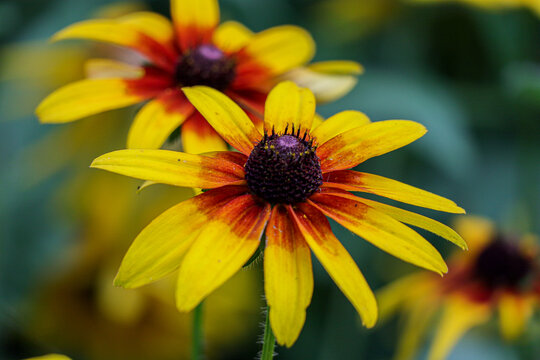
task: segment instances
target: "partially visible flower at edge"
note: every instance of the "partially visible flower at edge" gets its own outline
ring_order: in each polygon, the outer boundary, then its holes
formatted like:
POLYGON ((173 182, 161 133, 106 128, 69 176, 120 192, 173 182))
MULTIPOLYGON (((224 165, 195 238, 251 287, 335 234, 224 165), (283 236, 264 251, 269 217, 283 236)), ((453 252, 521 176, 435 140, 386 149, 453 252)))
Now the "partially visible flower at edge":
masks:
POLYGON ((428 3, 432 4, 437 3, 443 3, 458 2, 486 9, 493 10, 500 10, 520 8, 524 7, 528 8, 534 12, 538 16, 540 16, 540 2, 537 0, 404 0, 404 2, 415 3, 428 3))
POLYGON ((442 360, 446 358, 462 336, 473 327, 484 324, 496 316, 497 310, 500 330, 505 340, 513 340, 522 334, 533 311, 540 298, 540 269, 538 265, 538 241, 533 235, 527 235, 518 240, 498 231, 492 222, 484 218, 472 216, 467 216, 457 220, 456 229, 468 243, 470 250, 468 254, 457 254, 449 262, 449 274, 442 279, 425 272, 411 274, 400 279, 377 292, 382 320, 388 318, 399 310, 403 312, 405 320, 395 356, 396 360, 405 360, 412 359, 421 344, 422 340, 437 312, 442 309, 442 316, 438 323, 428 357, 429 360, 442 360))
POLYGON ((94 160, 92 167, 155 182, 210 190, 171 208, 158 217, 139 234, 125 256, 115 281, 116 285, 133 288, 155 281, 179 268, 175 301, 179 310, 189 311, 242 267, 258 249, 264 228, 266 236, 264 255, 265 293, 270 309, 270 323, 279 343, 290 346, 295 342, 305 321, 306 309, 311 300, 313 285, 310 248, 338 286, 355 307, 367 327, 373 327, 377 318, 377 307, 374 295, 352 258, 333 234, 326 215, 383 250, 403 260, 441 274, 447 271, 446 264, 435 248, 421 236, 403 223, 429 230, 466 249, 466 244, 452 229, 429 218, 388 205, 355 196, 346 190, 372 193, 410 204, 455 213, 465 212, 450 200, 393 180, 370 174, 347 170, 372 157, 384 154, 413 142, 427 132, 423 126, 412 121, 394 120, 371 123, 363 113, 352 111, 339 112, 311 131, 315 110, 315 99, 311 92, 289 81, 278 84, 270 93, 265 105, 264 136, 260 133, 247 116, 233 101, 214 89, 200 86, 184 89, 186 96, 225 140, 240 152, 216 152, 199 155, 163 150, 121 150, 106 154, 94 160))
POLYGON ((242 25, 231 21, 219 25, 219 7, 216 0, 171 0, 172 25, 164 16, 149 12, 138 12, 112 20, 88 20, 72 25, 54 35, 53 40, 80 38, 102 41, 133 49, 146 57, 150 63, 140 67, 108 59, 95 59, 88 62, 88 71, 91 78, 74 83, 59 89, 42 101, 36 112, 41 121, 47 123, 61 123, 73 121, 94 114, 150 100, 137 114, 128 135, 127 148, 160 148, 177 127, 182 126, 181 136, 184 152, 195 153, 227 149, 224 141, 189 102, 181 91, 182 86, 206 85, 224 92, 244 108, 256 124, 262 125, 257 116, 261 116, 268 91, 282 78, 290 78, 302 85, 311 87, 321 100, 329 101, 344 95, 356 84, 356 75, 362 72, 361 65, 351 61, 333 61, 317 63, 305 68, 299 68, 313 57, 315 44, 308 32, 296 26, 279 26, 254 34, 242 25))
POLYGON ((47 354, 49 355, 40 356, 36 357, 28 358, 25 360, 70 360, 72 359, 64 355, 58 354, 47 354))

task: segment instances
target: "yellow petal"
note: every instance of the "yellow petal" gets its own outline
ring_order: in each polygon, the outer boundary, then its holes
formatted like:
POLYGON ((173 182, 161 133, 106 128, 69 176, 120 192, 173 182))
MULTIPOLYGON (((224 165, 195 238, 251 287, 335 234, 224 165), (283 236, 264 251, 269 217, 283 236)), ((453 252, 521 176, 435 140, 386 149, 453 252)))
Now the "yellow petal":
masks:
POLYGON ((488 242, 492 241, 496 234, 495 224, 487 218, 471 215, 466 216, 462 216, 455 219, 454 223, 454 227, 459 234, 464 238, 468 245, 470 250, 469 256, 474 256, 478 251, 482 251, 488 242))
POLYGON ((388 215, 401 222, 427 230, 442 237, 458 246, 463 250, 467 250, 467 244, 459 234, 449 227, 439 222, 419 214, 388 205, 362 198, 357 198, 363 203, 388 215))
POLYGON ((292 70, 284 74, 284 78, 291 80, 300 86, 308 88, 313 92, 318 103, 330 102, 339 99, 348 93, 356 84, 358 80, 356 76, 364 71, 361 65, 352 61, 326 61, 312 64, 306 67, 300 67, 292 70))
MULTIPOLYGON (((243 49, 251 60, 269 69, 272 74, 279 75, 287 71, 304 64, 310 61, 314 54, 315 48, 314 42, 310 34, 305 30, 297 26, 284 25, 265 30, 254 35, 248 45, 243 49)), ((240 67, 248 65, 249 61, 245 64, 239 64, 240 67)))
POLYGON ((244 176, 243 167, 223 159, 166 150, 142 149, 129 149, 116 151, 100 156, 94 160, 91 167, 97 168, 124 175, 144 180, 148 180, 160 183, 186 187, 213 188, 229 184, 238 184, 243 182, 244 176))
POLYGON ((289 213, 293 218, 309 246, 336 284, 353 305, 362 319, 363 324, 369 328, 373 327, 377 320, 377 306, 375 298, 369 286, 354 261, 332 232, 329 222, 322 213, 312 206, 306 203, 301 203, 294 210, 289 206, 289 213))
POLYGON ((260 134, 244 111, 240 107, 224 94, 215 89, 204 86, 197 86, 193 87, 187 87, 182 89, 189 100, 210 124, 223 138, 229 144, 244 154, 249 155, 255 144, 259 142, 261 138, 260 134))
POLYGON ((336 136, 347 131, 370 123, 370 119, 364 113, 357 111, 350 110, 348 111, 343 111, 332 116, 323 122, 311 132, 311 136, 316 139, 317 144, 321 145, 336 136))
POLYGON ((172 132, 177 128, 193 113, 194 109, 181 91, 170 89, 164 92, 160 97, 151 101, 147 104, 137 113, 129 131, 128 136, 127 147, 133 149, 155 149, 160 148, 172 132))
POLYGON ((182 258, 190 247, 203 226, 218 209, 246 191, 239 187, 227 187, 209 191, 174 206, 157 217, 138 235, 129 249, 123 260, 115 280, 115 285, 130 288, 138 287, 160 279, 167 275, 179 267, 182 258))
POLYGON ((50 354, 48 355, 41 356, 29 358, 25 359, 27 360, 70 360, 72 359, 64 355, 56 354, 50 354))
POLYGON ((125 107, 139 102, 145 99, 145 97, 130 93, 128 85, 123 79, 99 79, 93 80, 89 80, 82 80, 65 86, 57 90, 44 99, 40 104, 36 110, 36 114, 42 123, 64 123, 80 119, 84 117, 110 110, 125 107))
POLYGON ((187 120, 183 125, 181 131, 182 147, 185 152, 197 154, 215 151, 223 151, 227 150, 227 145, 221 137, 199 113, 196 113, 187 120))
POLYGON ((310 130, 313 120, 315 112, 315 99, 312 92, 307 89, 299 87, 291 81, 286 81, 280 83, 271 90, 266 101, 265 108, 264 121, 265 131, 270 133, 274 131, 279 134, 284 132, 286 128, 290 131, 300 129, 304 131, 310 130))
POLYGON ((144 70, 140 67, 109 59, 89 59, 85 64, 85 71, 88 78, 95 79, 119 78, 130 79, 134 79, 141 78, 144 74, 144 70))
POLYGON ((404 146, 416 140, 425 134, 427 131, 423 125, 412 121, 402 120, 388 120, 368 124, 342 133, 323 144, 317 150, 317 154, 321 160, 321 165, 324 172, 351 168, 370 158, 384 154, 404 146))
POLYGON ((368 206, 357 200, 325 194, 315 194, 310 199, 313 204, 327 215, 345 227, 384 251, 396 257, 413 264, 441 274, 446 273, 448 269, 443 259, 439 253, 432 245, 416 232, 388 215, 368 206))
POLYGON ((395 180, 376 175, 348 170, 344 170, 328 173, 324 175, 324 180, 329 186, 339 188, 350 191, 358 191, 371 193, 398 201, 426 208, 453 213, 466 213, 463 209, 450 200, 434 194, 400 182, 395 180))
POLYGON ((458 297, 452 297, 446 303, 443 312, 442 317, 436 330, 434 340, 428 355, 428 360, 444 360, 449 354, 452 349, 466 332, 473 327, 486 322, 490 316, 490 310, 487 305, 477 304, 458 297))
POLYGON ((174 31, 171 22, 165 17, 156 13, 150 12, 136 12, 121 17, 116 20, 119 22, 131 26, 161 43, 166 44, 170 44, 174 37, 174 31))
POLYGON ((218 24, 220 16, 219 11, 219 5, 217 0, 199 0, 195 1, 189 0, 171 0, 171 13, 179 42, 180 48, 184 50, 202 43, 209 42, 213 31, 218 24))
POLYGON ((320 73, 324 74, 343 75, 359 75, 363 73, 364 69, 362 65, 358 63, 353 61, 339 60, 335 60, 331 61, 327 61, 317 62, 311 64, 307 66, 310 70, 320 73))
MULTIPOLYGON (((173 72, 177 56, 173 48, 167 43, 162 43, 153 37, 160 29, 154 29, 148 24, 157 22, 155 16, 152 21, 147 18, 146 22, 142 22, 133 15, 128 15, 123 23, 121 18, 116 20, 104 19, 99 19, 82 21, 71 25, 58 32, 52 37, 52 41, 56 41, 68 39, 85 39, 105 42, 134 49, 147 57, 155 63, 173 72), (151 31, 147 35, 145 31, 151 31), (139 24, 135 23, 139 20, 139 24)), ((168 33, 164 36, 159 34, 159 39, 163 39, 171 35, 168 33)))
POLYGON ((423 272, 423 271, 404 276, 376 291, 376 296, 379 306, 379 315, 381 321, 385 321, 394 316, 396 312, 407 306, 409 302, 414 303, 426 296, 432 297, 433 296, 428 294, 433 291, 433 277, 431 273, 423 272), (410 291, 413 287, 416 291, 410 291))
POLYGON ((499 311, 499 324, 501 332, 504 338, 509 341, 516 339, 522 334, 533 311, 533 298, 524 294, 503 293, 499 301, 498 307, 499 311))
POLYGON ((214 290, 221 285, 239 270, 253 254, 259 245, 262 233, 270 214, 270 205, 261 204, 250 195, 244 195, 235 199, 224 206, 208 220, 183 260, 179 271, 176 294, 176 306, 181 311, 190 311, 202 300, 214 290))
POLYGON ((431 321, 435 315, 439 305, 431 300, 429 293, 426 298, 420 299, 407 311, 403 327, 398 342, 396 352, 393 358, 395 360, 413 360, 416 353, 419 349, 422 343, 423 337, 431 324, 431 321))
POLYGON ((270 311, 269 315, 273 332, 279 344, 289 347, 296 341, 304 324, 306 315, 306 309, 310 302, 313 291, 313 279, 310 249, 290 218, 285 207, 279 205, 274 207, 266 231, 266 246, 264 252, 264 263, 265 295, 270 311))
POLYGON ((238 51, 248 44, 254 33, 240 23, 233 21, 228 21, 219 25, 213 35, 213 43, 224 52, 232 53, 238 51))

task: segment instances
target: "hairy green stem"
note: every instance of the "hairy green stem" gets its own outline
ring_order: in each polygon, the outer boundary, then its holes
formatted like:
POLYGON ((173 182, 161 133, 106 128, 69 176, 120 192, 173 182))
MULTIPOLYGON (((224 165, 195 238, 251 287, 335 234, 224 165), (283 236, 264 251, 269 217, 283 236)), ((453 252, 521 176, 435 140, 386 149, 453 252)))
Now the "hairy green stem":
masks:
POLYGON ((264 333, 261 360, 271 360, 273 359, 275 343, 275 339, 274 335, 270 326, 269 313, 269 308, 266 311, 266 319, 264 333))

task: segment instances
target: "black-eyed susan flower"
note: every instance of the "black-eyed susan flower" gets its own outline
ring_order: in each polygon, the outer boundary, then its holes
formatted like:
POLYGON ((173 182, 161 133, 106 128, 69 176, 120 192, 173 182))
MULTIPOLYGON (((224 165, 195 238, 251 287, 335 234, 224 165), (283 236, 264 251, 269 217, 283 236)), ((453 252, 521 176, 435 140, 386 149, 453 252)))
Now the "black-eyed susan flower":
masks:
POLYGON ((400 308, 407 316, 395 357, 400 360, 412 359, 422 340, 424 334, 438 311, 442 309, 442 315, 435 330, 435 336, 428 356, 429 360, 440 360, 445 359, 462 336, 472 328, 486 323, 493 318, 498 318, 500 331, 505 339, 512 340, 518 337, 524 330, 540 297, 540 271, 538 267, 537 240, 530 234, 519 239, 505 234, 497 230, 492 222, 483 218, 470 216, 459 219, 456 225, 457 230, 469 244, 470 250, 469 254, 458 254, 449 262, 450 272, 443 280, 428 273, 418 273, 407 276, 382 289, 378 294, 382 318, 386 318, 400 308))
POLYGON ((141 67, 99 58, 88 63, 88 70, 92 78, 73 83, 58 90, 43 100, 36 112, 42 122, 51 123, 69 122, 94 114, 150 100, 137 114, 128 135, 128 148, 159 148, 174 130, 182 125, 181 135, 184 150, 191 153, 226 149, 226 144, 214 130, 190 103, 180 89, 186 86, 205 85, 223 92, 240 104, 252 117, 255 122, 261 123, 255 116, 261 114, 268 91, 281 77, 289 77, 313 88, 322 100, 332 100, 349 91, 356 82, 356 75, 362 71, 359 64, 349 61, 330 61, 299 68, 310 60, 314 53, 314 43, 308 32, 296 26, 279 26, 254 34, 237 22, 225 22, 219 26, 219 8, 216 0, 171 0, 172 23, 166 18, 152 12, 139 12, 111 20, 88 20, 72 25, 54 35, 53 40, 80 38, 102 41, 133 49, 143 55, 148 62, 141 67))
POLYGON ((94 160, 92 167, 160 183, 210 189, 165 211, 139 234, 125 256, 116 279, 116 285, 132 288, 157 280, 179 268, 176 296, 178 310, 188 311, 240 269, 257 250, 263 231, 266 236, 264 255, 265 293, 269 306, 271 326, 279 343, 290 346, 295 342, 303 325, 313 289, 312 250, 338 286, 356 309, 367 327, 373 327, 377 318, 377 306, 373 294, 354 261, 332 232, 328 216, 381 249, 401 259, 441 274, 447 271, 446 264, 433 246, 404 223, 431 230, 465 248, 465 243, 456 233, 442 224, 417 214, 356 196, 347 191, 368 192, 411 204, 460 214, 463 210, 451 201, 405 184, 376 175, 348 170, 368 159, 395 150, 421 137, 426 131, 422 125, 411 121, 393 120, 371 123, 363 113, 352 111, 339 112, 311 131, 315 112, 315 99, 311 92, 288 81, 279 84, 269 93, 264 112, 264 134, 260 133, 240 107, 217 90, 207 87, 184 88, 186 96, 223 138, 240 152, 216 152, 199 155, 163 150, 122 150, 109 153, 94 160))

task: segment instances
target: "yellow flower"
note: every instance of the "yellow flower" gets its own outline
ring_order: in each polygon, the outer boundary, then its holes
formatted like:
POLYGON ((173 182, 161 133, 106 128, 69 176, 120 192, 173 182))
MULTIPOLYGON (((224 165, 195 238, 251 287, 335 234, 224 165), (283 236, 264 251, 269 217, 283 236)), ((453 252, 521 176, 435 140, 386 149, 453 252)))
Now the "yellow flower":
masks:
POLYGON ((34 357, 26 359, 27 360, 70 360, 72 359, 64 355, 56 354, 50 354, 48 355, 41 356, 37 357, 34 357))
POLYGON ((226 22, 219 25, 219 8, 216 0, 171 0, 171 11, 173 22, 157 14, 149 12, 138 12, 112 20, 88 20, 70 26, 54 35, 54 40, 81 38, 106 42, 133 49, 148 59, 146 66, 136 66, 112 60, 98 59, 89 62, 88 70, 92 77, 61 88, 42 101, 36 112, 41 121, 47 123, 61 123, 73 121, 94 114, 150 100, 137 114, 128 135, 127 148, 160 148, 175 129, 182 125, 182 143, 185 151, 192 153, 226 149, 225 142, 195 109, 181 91, 183 86, 206 85, 224 92, 244 108, 256 123, 261 124, 260 116, 269 89, 284 77, 293 79, 306 86, 311 86, 321 100, 330 101, 347 93, 356 82, 356 76, 363 70, 359 64, 349 61, 329 61, 302 68, 313 56, 315 46, 308 32, 296 26, 279 26, 255 34, 237 22, 226 22))
POLYGON ((265 107, 263 136, 237 104, 215 89, 199 86, 184 89, 186 96, 223 138, 240 152, 216 152, 198 155, 162 150, 122 150, 109 153, 95 159, 91 166, 141 179, 179 186, 205 188, 209 190, 168 210, 158 217, 139 234, 125 256, 115 281, 117 285, 134 288, 160 279, 179 268, 175 303, 180 311, 189 311, 242 267, 258 249, 264 228, 266 237, 264 256, 265 293, 270 309, 271 326, 279 343, 290 347, 299 335, 313 291, 311 250, 356 309, 367 327, 373 327, 377 318, 377 306, 372 292, 352 258, 333 234, 326 215, 381 249, 401 259, 441 274, 448 270, 438 251, 417 233, 402 223, 420 227, 440 235, 462 247, 467 245, 453 230, 433 220, 411 212, 356 196, 347 191, 372 193, 410 204, 459 214, 465 211, 450 200, 396 181, 375 175, 348 170, 368 159, 391 151, 413 142, 427 132, 423 126, 412 121, 394 120, 371 123, 362 112, 347 111, 336 114, 312 130, 315 108, 314 94, 288 81, 279 84, 270 92, 265 107))
POLYGON ((530 235, 522 238, 520 242, 497 231, 491 222, 483 218, 469 216, 458 220, 456 228, 470 246, 470 254, 458 254, 450 262, 450 272, 444 279, 435 277, 428 273, 416 273, 400 279, 378 292, 381 318, 387 318, 400 309, 406 314, 406 320, 394 359, 404 360, 413 358, 432 319, 438 310, 442 308, 442 316, 435 331, 435 337, 429 353, 428 360, 444 360, 459 340, 470 328, 486 323, 498 311, 499 328, 504 338, 508 340, 514 339, 522 333, 533 311, 535 304, 540 298, 540 275, 536 264, 537 254, 537 241, 530 235))

